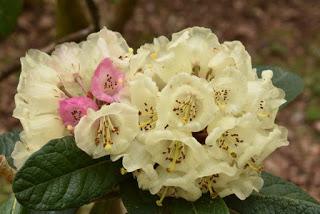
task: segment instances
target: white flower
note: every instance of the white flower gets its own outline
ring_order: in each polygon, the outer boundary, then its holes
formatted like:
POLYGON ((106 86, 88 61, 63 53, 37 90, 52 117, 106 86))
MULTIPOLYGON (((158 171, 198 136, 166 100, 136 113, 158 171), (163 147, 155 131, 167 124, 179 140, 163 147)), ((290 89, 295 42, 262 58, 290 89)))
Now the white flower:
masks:
POLYGON ((247 85, 247 81, 243 75, 240 71, 234 68, 230 67, 230 68, 226 69, 222 72, 216 75, 216 76, 210 83, 214 91, 214 96, 215 102, 219 108, 221 113, 228 113, 234 115, 241 115, 243 112, 246 104, 246 99, 243 97, 247 97, 248 89, 247 85))
POLYGON ((97 66, 104 58, 109 58, 122 70, 127 70, 129 60, 131 56, 131 50, 120 34, 104 28, 99 32, 89 35, 87 40, 78 44, 76 43, 65 43, 57 46, 52 54, 52 57, 56 62, 54 67, 58 74, 64 88, 67 92, 73 96, 80 96, 85 95, 89 91, 92 77, 97 66))
POLYGON ((154 129, 158 118, 158 114, 157 113, 156 108, 158 97, 159 92, 155 82, 153 82, 151 78, 145 75, 139 74, 129 83, 130 100, 131 104, 135 105, 139 111, 139 127, 142 132, 145 132, 154 129))
POLYGON ((215 53, 207 65, 212 69, 212 72, 216 75, 224 75, 225 70, 232 68, 239 71, 246 80, 253 80, 258 78, 255 72, 252 68, 250 55, 248 53, 245 49, 241 42, 237 41, 231 42, 225 42, 220 46, 214 50, 215 53))
POLYGON ((59 138, 71 134, 73 127, 67 129, 59 114, 59 102, 75 96, 81 95, 86 96, 91 82, 91 79, 96 67, 105 56, 113 59, 118 66, 125 69, 131 56, 130 50, 123 39, 117 33, 104 29, 99 32, 89 36, 87 41, 80 44, 72 43, 63 44, 57 47, 51 57, 41 51, 33 50, 28 51, 27 55, 21 59, 22 68, 15 98, 16 107, 14 111, 13 116, 21 121, 23 128, 21 135, 21 143, 17 143, 13 157, 18 169, 31 154, 36 151, 52 139, 59 138))
POLYGON ((258 117, 261 122, 261 124, 265 129, 272 128, 274 123, 275 118, 279 108, 286 100, 284 99, 285 95, 282 89, 277 88, 272 84, 272 80, 273 72, 270 70, 266 70, 262 72, 262 78, 257 80, 248 82, 248 94, 247 99, 246 111, 256 113, 258 117))
POLYGON ((125 151, 130 145, 138 133, 138 112, 136 108, 134 108, 127 104, 121 103, 114 103, 102 106, 100 110, 96 111, 89 109, 87 115, 82 118, 74 130, 75 140, 78 147, 94 158, 98 158, 107 155, 117 155, 125 151))
POLYGON ((201 144, 197 140, 191 136, 189 136, 182 132, 177 131, 163 130, 156 130, 148 133, 148 136, 146 137, 145 144, 146 150, 151 154, 151 158, 153 162, 158 164, 170 172, 179 171, 186 172, 192 169, 197 167, 206 157, 203 149, 201 144))
POLYGON ((158 206, 161 206, 163 201, 165 197, 183 198, 189 201, 194 201, 201 197, 201 191, 197 184, 195 179, 196 177, 196 172, 191 169, 187 173, 175 172, 168 172, 166 168, 159 166, 156 170, 159 176, 158 176, 157 180, 154 180, 150 189, 151 194, 158 194, 161 198, 156 202, 158 206))
POLYGON ((270 130, 264 130, 260 128, 258 119, 253 114, 247 114, 240 118, 228 117, 224 117, 213 125, 212 123, 208 128, 209 134, 206 140, 207 151, 212 161, 219 162, 223 162, 228 166, 221 167, 222 163, 216 167, 203 166, 199 167, 201 179, 198 181, 203 191, 209 191, 211 195, 217 194, 222 197, 232 194, 236 194, 242 200, 249 196, 253 190, 258 191, 262 186, 262 180, 259 175, 262 169, 262 161, 277 148, 283 146, 288 145, 286 129, 276 126, 270 130))
POLYGON ((14 109, 13 116, 20 120, 24 130, 20 135, 22 143, 18 143, 13 154, 14 162, 17 168, 21 167, 32 151, 33 152, 40 148, 50 140, 55 138, 59 138, 68 134, 61 120, 58 115, 58 102, 66 96, 64 94, 57 86, 59 79, 55 71, 49 65, 53 62, 48 55, 39 51, 31 50, 25 57, 21 59, 22 69, 15 99, 16 108, 14 109))
POLYGON ((251 194, 253 190, 258 191, 262 188, 263 184, 263 180, 259 174, 251 171, 238 171, 237 174, 230 176, 222 173, 220 174, 214 174, 210 176, 204 177, 198 180, 198 185, 204 193, 210 192, 211 197, 215 197, 219 195, 222 198, 229 195, 234 194, 240 199, 243 200, 251 194))
POLYGON ((157 126, 160 127, 170 128, 177 127, 182 130, 196 132, 205 128, 214 117, 217 110, 217 107, 214 101, 213 90, 208 83, 204 80, 186 73, 180 73, 170 79, 170 80, 166 86, 160 93, 159 101, 157 106, 158 118, 158 122, 157 126))

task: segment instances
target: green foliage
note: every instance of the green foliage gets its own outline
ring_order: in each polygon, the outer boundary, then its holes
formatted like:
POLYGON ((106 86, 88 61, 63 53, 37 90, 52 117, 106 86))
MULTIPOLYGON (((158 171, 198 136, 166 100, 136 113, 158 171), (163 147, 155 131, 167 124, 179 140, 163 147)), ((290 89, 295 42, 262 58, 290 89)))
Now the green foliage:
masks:
POLYGON ((273 74, 272 81, 275 86, 284 90, 285 92, 285 98, 287 101, 284 105, 288 104, 289 103, 295 99, 303 90, 304 84, 303 85, 303 80, 297 75, 291 72, 289 72, 279 67, 273 66, 260 66, 256 67, 259 78, 261 75, 262 71, 267 70, 272 70, 273 74))
POLYGON ((9 165, 13 167, 13 159, 11 158, 11 154, 14 148, 15 144, 19 139, 19 132, 17 131, 12 131, 14 132, 10 132, 0 135, 0 155, 4 155, 6 158, 9 164, 9 165))
POLYGON ((73 137, 70 136, 59 139, 52 140, 29 158, 17 174, 14 181, 13 190, 18 201, 24 206, 31 209, 40 210, 57 210, 75 207, 78 207, 100 197, 113 190, 114 186, 123 179, 119 169, 121 165, 118 161, 114 163, 105 157, 97 159, 93 159, 77 147, 73 137))
POLYGON ((22 8, 22 0, 0 0, 0 37, 3 37, 9 34, 14 28, 15 27, 18 15, 19 15, 22 8))
POLYGON ((17 201, 13 195, 11 195, 9 199, 2 204, 1 203, 0 208, 1 214, 72 214, 76 213, 76 209, 71 209, 59 211, 37 211, 28 209, 22 206, 17 201))
POLYGON ((128 214, 148 214, 152 213, 153 214, 162 213, 161 211, 162 209, 156 205, 156 200, 158 200, 158 197, 150 194, 150 193, 146 191, 142 191, 138 186, 137 183, 134 179, 127 179, 126 181, 121 183, 120 186, 120 194, 123 202, 128 212, 128 214))
POLYGON ((302 213, 307 214, 316 214, 320 213, 320 207, 319 203, 305 192, 290 182, 284 181, 278 177, 272 175, 267 173, 263 173, 264 185, 263 189, 258 193, 254 193, 244 201, 239 200, 235 196, 227 197, 226 201, 229 207, 236 211, 241 213, 252 214, 264 214, 271 213, 288 214, 286 213, 294 214, 298 214, 302 213))
POLYGON ((229 210, 223 199, 219 198, 212 199, 207 195, 205 195, 201 197, 201 198, 194 202, 190 202, 180 199, 176 199, 171 201, 168 206, 170 211, 170 213, 175 214, 229 214, 229 210))

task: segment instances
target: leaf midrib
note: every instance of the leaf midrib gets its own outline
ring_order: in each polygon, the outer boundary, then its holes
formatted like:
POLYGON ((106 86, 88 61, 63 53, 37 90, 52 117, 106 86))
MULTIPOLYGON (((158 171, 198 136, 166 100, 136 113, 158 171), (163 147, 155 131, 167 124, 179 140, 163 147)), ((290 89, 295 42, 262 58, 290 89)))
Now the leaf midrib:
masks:
MULTIPOLYGON (((90 165, 89 165, 85 167, 79 168, 73 171, 68 172, 70 173, 65 174, 55 177, 51 178, 51 179, 44 182, 38 183, 37 184, 27 188, 20 191, 14 191, 15 193, 16 194, 26 191, 30 189, 35 188, 40 185, 43 184, 49 183, 54 180, 57 179, 61 178, 69 174, 76 173, 77 171, 81 171, 87 169, 88 169, 95 166, 108 162, 110 162, 110 160, 104 160, 102 161, 101 161, 97 163, 90 165)), ((22 178, 20 178, 24 180, 26 179, 22 178)), ((28 168, 27 166, 26 168, 28 168)), ((17 179, 19 179, 18 177, 17 179)))

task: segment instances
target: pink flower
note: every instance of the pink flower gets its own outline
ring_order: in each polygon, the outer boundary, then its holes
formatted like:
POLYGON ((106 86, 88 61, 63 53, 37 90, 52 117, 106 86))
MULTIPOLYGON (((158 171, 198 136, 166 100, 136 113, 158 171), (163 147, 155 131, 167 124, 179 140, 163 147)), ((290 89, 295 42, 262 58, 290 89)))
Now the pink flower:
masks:
POLYGON ((108 58, 104 58, 101 62, 96 69, 93 77, 91 83, 91 93, 98 99, 105 102, 110 103, 117 101, 118 101, 119 93, 123 86, 124 75, 121 70, 117 69, 112 63, 112 61, 108 58))
POLYGON ((61 100, 60 99, 59 106, 59 111, 58 109, 61 118, 62 118, 64 125, 68 127, 69 126, 75 127, 83 116, 87 114, 88 107, 94 110, 98 110, 98 107, 96 103, 91 99, 87 97, 83 96, 80 97, 76 97, 68 98, 61 100))

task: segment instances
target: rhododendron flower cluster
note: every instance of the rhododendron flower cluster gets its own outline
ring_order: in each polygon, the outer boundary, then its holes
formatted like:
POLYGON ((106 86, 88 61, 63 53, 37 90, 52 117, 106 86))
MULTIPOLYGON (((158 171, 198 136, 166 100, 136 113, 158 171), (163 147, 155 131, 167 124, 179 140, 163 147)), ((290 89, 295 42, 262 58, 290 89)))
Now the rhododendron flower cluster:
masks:
POLYGON ((220 43, 215 35, 208 29, 195 27, 173 34, 171 41, 165 37, 156 38, 152 44, 146 44, 139 48, 136 55, 119 34, 105 29, 89 36, 87 40, 79 44, 73 43, 62 44, 50 55, 34 50, 30 51, 22 60, 22 71, 16 97, 16 108, 13 115, 22 122, 23 131, 13 153, 14 162, 17 168, 21 167, 26 159, 50 140, 73 134, 77 146, 93 158, 99 158, 105 156, 113 161, 122 160, 122 173, 132 173, 141 189, 160 196, 156 204, 161 205, 165 197, 180 197, 190 201, 196 201, 204 193, 208 193, 213 197, 234 194, 241 199, 248 197, 253 190, 259 191, 263 184, 261 173, 263 160, 277 148, 288 144, 286 129, 274 123, 275 117, 280 106, 285 103, 284 92, 272 84, 273 72, 269 70, 263 71, 260 79, 252 67, 250 56, 240 42, 236 41, 220 43))

